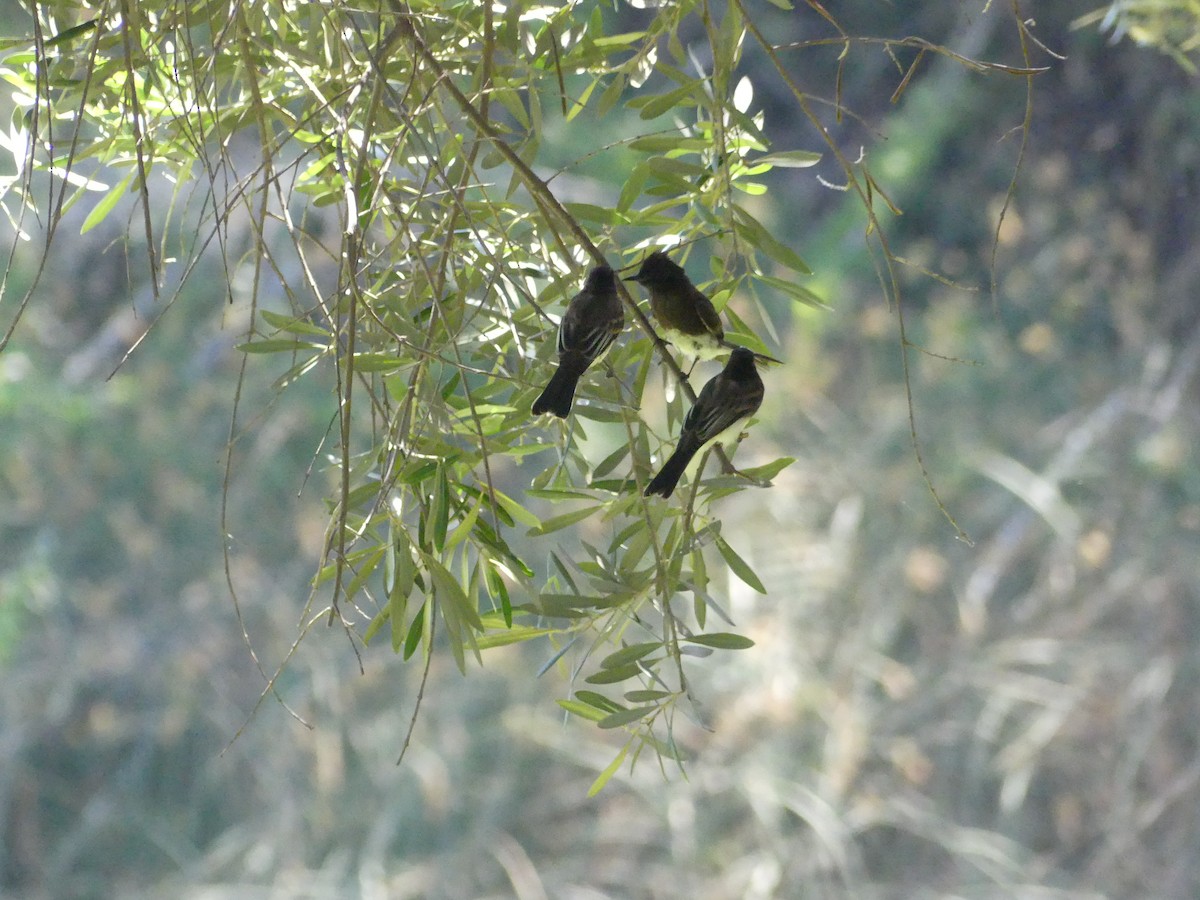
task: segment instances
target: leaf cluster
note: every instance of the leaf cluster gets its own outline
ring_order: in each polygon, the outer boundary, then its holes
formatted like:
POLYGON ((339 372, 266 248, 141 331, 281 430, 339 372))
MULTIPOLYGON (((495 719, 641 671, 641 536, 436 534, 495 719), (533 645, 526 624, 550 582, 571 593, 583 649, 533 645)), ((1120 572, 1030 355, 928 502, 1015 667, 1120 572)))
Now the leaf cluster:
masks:
MULTIPOLYGON (((261 357, 286 360, 278 386, 324 372, 334 381, 330 450, 321 452, 330 500, 326 550, 304 621, 338 621, 366 642, 387 631, 395 652, 432 659, 440 635, 459 668, 489 648, 546 637, 574 680, 623 690, 620 701, 587 687, 563 704, 571 714, 631 732, 631 744, 672 758, 671 717, 689 697, 684 658, 749 646, 723 609, 709 568, 717 561, 757 592, 765 586, 723 532, 713 503, 748 485, 744 477, 694 478, 681 505, 646 500, 640 489, 677 434, 692 388, 633 297, 622 289, 632 325, 606 362, 586 377, 572 418, 564 426, 530 421, 529 404, 548 375, 557 310, 592 264, 634 265, 649 247, 679 247, 694 276, 706 256, 711 278, 697 278, 740 340, 761 351, 789 316, 787 301, 820 307, 820 297, 797 279, 812 272, 793 245, 795 212, 771 210, 766 180, 775 169, 809 168, 828 154, 863 205, 866 233, 881 249, 880 286, 899 305, 894 263, 874 202, 898 215, 864 160, 849 159, 758 23, 743 4, 680 0, 635 15, 618 7, 419 2, 378 5, 197 2, 38 7, 31 38, 12 44, 0 73, 20 94, 8 137, 18 175, 6 185, 10 219, 21 232, 26 214, 44 215, 50 235, 70 206, 94 192, 85 231, 134 198, 156 292, 173 265, 185 283, 205 253, 218 255, 227 277, 220 294, 245 303, 247 372, 256 373, 261 357), (774 147, 743 59, 749 48, 766 58, 819 147, 774 147), (186 185, 202 224, 181 235, 171 217, 186 185), (596 161, 623 174, 614 190, 585 174, 596 161), (568 146, 569 163, 550 170, 543 160, 568 146), (174 187, 167 212, 153 195, 164 182, 174 187), (51 176, 43 200, 34 172, 51 176), (709 632, 711 612, 725 623, 709 632)), ((849 55, 852 40, 821 5, 810 1, 805 12, 849 55)), ((894 92, 901 95, 930 45, 885 41, 887 53, 918 51, 894 92)), ((790 462, 786 457, 742 472, 764 484, 790 462)), ((995 67, 1028 77, 1028 68, 995 67)))

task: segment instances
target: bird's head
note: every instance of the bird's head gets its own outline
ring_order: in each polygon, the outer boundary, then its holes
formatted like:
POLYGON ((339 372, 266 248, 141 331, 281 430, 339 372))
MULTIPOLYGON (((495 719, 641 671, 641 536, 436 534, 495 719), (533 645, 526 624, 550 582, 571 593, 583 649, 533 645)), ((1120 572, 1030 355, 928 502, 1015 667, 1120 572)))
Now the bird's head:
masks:
POLYGON ((624 280, 636 282, 646 287, 669 285, 673 283, 687 282, 687 276, 683 269, 669 258, 664 251, 655 251, 645 258, 637 274, 624 280))
POLYGON ((599 265, 590 270, 586 280, 585 289, 593 293, 613 293, 616 289, 616 280, 613 270, 608 265, 599 265))
POLYGON ((738 346, 732 350, 726 369, 730 374, 736 377, 741 374, 748 374, 754 372, 756 364, 754 352, 747 348, 738 346))

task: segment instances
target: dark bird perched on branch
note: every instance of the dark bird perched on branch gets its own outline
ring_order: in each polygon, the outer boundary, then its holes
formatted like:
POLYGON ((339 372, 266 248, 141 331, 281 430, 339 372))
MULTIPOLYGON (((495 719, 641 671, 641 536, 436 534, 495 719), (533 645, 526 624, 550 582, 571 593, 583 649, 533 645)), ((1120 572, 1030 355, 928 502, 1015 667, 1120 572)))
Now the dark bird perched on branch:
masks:
POLYGON ((590 365, 607 351, 624 326, 624 311, 616 290, 616 281, 612 268, 602 264, 589 271, 584 287, 569 303, 560 323, 557 340, 558 367, 545 389, 532 405, 533 415, 548 412, 560 418, 566 418, 570 411, 578 381, 590 365))
MULTIPOLYGON (((645 258, 637 274, 624 280, 637 282, 648 291, 651 308, 663 337, 684 353, 695 358, 714 359, 737 346, 725 340, 723 324, 710 299, 693 284, 682 267, 674 262, 662 251, 655 251, 645 258)), ((760 359, 770 362, 780 362, 763 354, 754 354, 760 359)))
POLYGON ((644 491, 646 496, 658 494, 665 498, 670 497, 689 462, 709 442, 721 439, 730 429, 738 426, 757 411, 763 399, 764 387, 755 365, 755 354, 748 349, 739 347, 734 349, 724 369, 705 384, 685 419, 676 449, 644 491))

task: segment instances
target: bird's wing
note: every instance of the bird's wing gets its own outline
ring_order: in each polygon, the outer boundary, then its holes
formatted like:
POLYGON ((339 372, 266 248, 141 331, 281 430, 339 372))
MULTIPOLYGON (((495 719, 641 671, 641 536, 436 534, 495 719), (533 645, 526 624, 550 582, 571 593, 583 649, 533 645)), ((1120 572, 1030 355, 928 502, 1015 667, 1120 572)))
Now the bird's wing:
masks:
POLYGON ((696 438, 696 442, 702 444, 707 443, 736 422, 752 412, 740 396, 737 383, 717 375, 704 388, 696 399, 696 405, 690 409, 683 425, 685 431, 690 431, 696 438))
POLYGON ((577 352, 589 360, 595 360, 613 343, 623 324, 623 309, 614 292, 611 298, 608 294, 597 295, 585 290, 573 298, 560 324, 557 343, 558 353, 577 352))

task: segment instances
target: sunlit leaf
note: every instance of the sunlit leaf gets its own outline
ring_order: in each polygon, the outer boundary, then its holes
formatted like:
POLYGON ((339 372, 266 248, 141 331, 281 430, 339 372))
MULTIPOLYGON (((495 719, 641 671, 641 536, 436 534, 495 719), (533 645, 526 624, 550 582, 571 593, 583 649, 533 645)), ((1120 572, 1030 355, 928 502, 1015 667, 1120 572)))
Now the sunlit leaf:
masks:
POLYGON ((86 233, 103 221, 123 197, 134 176, 133 172, 112 187, 88 214, 80 228, 80 234, 86 233))
POLYGON ((768 164, 773 167, 790 168, 806 168, 816 165, 824 155, 818 152, 797 150, 795 151, 783 151, 753 157, 753 164, 758 165, 768 164))
POLYGON ((737 650, 750 648, 754 646, 754 641, 741 635, 730 633, 715 633, 696 635, 685 639, 689 643, 717 649, 737 650))
POLYGON ((592 39, 592 43, 598 47, 607 47, 620 48, 635 44, 641 41, 647 33, 643 31, 635 31, 609 35, 598 36, 592 39))
POLYGON ((574 700, 566 700, 560 699, 556 701, 559 706, 571 713, 593 722, 598 722, 604 719, 608 714, 587 704, 574 700))
POLYGON ((284 339, 262 339, 251 342, 235 345, 235 349, 245 353, 263 354, 268 353, 306 351, 321 351, 325 348, 306 342, 284 339))
POLYGON ((630 149, 642 152, 653 153, 662 153, 681 150, 695 152, 706 150, 711 146, 711 142, 703 138, 690 137, 681 133, 648 135, 634 139, 629 145, 630 149))
POLYGON ((588 796, 593 797, 598 794, 619 769, 625 758, 628 752, 630 744, 626 744, 618 754, 593 782, 588 791, 588 796))
POLYGON ((487 649, 524 642, 554 633, 554 629, 538 628, 527 626, 513 626, 503 630, 487 632, 474 638, 479 649, 487 649))

